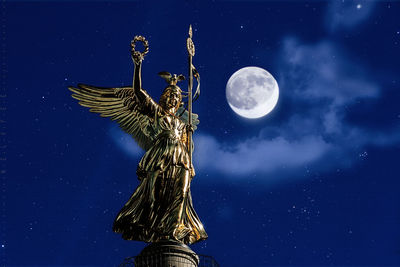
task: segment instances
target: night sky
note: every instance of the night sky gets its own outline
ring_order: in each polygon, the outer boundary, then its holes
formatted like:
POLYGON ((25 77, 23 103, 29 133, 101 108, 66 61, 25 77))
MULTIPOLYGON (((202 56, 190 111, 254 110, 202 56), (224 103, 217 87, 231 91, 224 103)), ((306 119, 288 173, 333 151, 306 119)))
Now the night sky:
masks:
POLYGON ((193 61, 201 76, 201 96, 193 107, 201 122, 194 138, 195 146, 194 161, 197 174, 191 184, 194 206, 209 235, 207 240, 190 247, 199 254, 211 255, 223 266, 400 266, 400 2, 349 0, 331 1, 245 1, 119 2, 36 2, 2 1, 2 81, 1 114, 2 139, 0 266, 116 266, 127 257, 137 255, 146 243, 124 240, 111 229, 114 218, 137 186, 136 167, 144 152, 109 119, 102 118, 77 104, 66 87, 83 83, 106 87, 131 86, 133 68, 129 45, 134 35, 143 35, 149 40, 150 50, 143 63, 143 86, 157 101, 166 83, 157 72, 187 73, 186 39, 189 24, 193 25, 196 54, 193 61), (231 110, 226 100, 225 89, 229 77, 237 70, 249 65, 268 69, 280 86, 280 97, 276 108, 264 118, 250 120, 240 117, 231 110))

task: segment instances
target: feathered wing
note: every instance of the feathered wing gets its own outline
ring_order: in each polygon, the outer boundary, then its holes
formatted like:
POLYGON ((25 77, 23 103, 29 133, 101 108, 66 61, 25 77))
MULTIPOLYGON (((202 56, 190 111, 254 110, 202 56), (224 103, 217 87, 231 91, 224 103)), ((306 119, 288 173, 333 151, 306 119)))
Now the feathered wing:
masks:
POLYGON ((104 88, 81 84, 76 87, 68 87, 73 92, 72 97, 78 100, 80 105, 90 108, 90 111, 98 113, 103 117, 109 117, 117 122, 123 130, 132 136, 141 148, 147 151, 153 144, 154 140, 154 133, 151 120, 148 116, 143 114, 140 110, 140 106, 134 93, 133 88, 129 87, 117 88, 104 88))
MULTIPOLYGON (((187 124, 189 123, 189 113, 183 106, 179 107, 177 112, 176 113, 177 117, 178 115, 182 121, 187 124)), ((197 126, 200 122, 198 118, 198 114, 194 113, 192 113, 192 124, 195 131, 197 128, 197 126)))

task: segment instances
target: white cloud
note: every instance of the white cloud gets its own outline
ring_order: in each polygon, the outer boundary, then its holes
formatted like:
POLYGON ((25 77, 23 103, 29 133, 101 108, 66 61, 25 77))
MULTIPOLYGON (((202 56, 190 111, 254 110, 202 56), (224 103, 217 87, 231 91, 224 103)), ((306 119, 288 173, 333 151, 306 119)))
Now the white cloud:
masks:
POLYGON ((328 100, 337 105, 342 105, 351 103, 358 99, 378 96, 379 92, 379 88, 372 79, 367 79, 368 75, 362 65, 357 62, 330 41, 323 41, 314 45, 308 45, 302 44, 294 38, 287 38, 284 42, 284 49, 282 55, 283 71, 285 78, 285 82, 295 82, 296 87, 292 88, 296 98, 328 100))
POLYGON ((277 137, 270 140, 259 137, 250 139, 234 144, 227 143, 223 144, 219 143, 214 137, 204 134, 197 134, 195 140, 196 148, 194 152, 194 157, 197 169, 208 172, 217 172, 237 178, 244 177, 248 175, 261 173, 263 174, 272 172, 279 170, 285 171, 285 169, 303 166, 320 158, 330 151, 330 146, 320 136, 307 136, 298 140, 290 141, 282 137, 277 137))
POLYGON ((144 154, 144 151, 137 145, 132 137, 128 134, 122 131, 118 126, 113 123, 113 124, 110 129, 110 135, 115 144, 125 153, 129 156, 135 157, 135 158, 139 157, 144 154))

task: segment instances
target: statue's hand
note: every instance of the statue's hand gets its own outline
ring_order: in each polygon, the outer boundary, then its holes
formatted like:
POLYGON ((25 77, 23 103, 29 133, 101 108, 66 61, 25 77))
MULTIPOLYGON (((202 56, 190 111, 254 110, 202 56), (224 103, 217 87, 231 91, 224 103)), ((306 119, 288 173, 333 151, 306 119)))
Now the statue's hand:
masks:
POLYGON ((147 40, 142 36, 135 36, 133 40, 131 42, 131 55, 135 65, 140 65, 143 60, 145 55, 148 53, 149 49, 149 44, 147 40), (137 51, 136 48, 136 42, 138 42, 138 41, 142 43, 144 47, 144 48, 143 52, 137 51))
POLYGON ((134 51, 131 55, 133 62, 134 60, 135 65, 140 65, 142 62, 144 58, 144 54, 140 52, 136 51, 134 51))
POLYGON ((193 133, 194 132, 194 128, 193 125, 191 125, 187 124, 186 127, 187 131, 189 132, 189 131, 193 133))

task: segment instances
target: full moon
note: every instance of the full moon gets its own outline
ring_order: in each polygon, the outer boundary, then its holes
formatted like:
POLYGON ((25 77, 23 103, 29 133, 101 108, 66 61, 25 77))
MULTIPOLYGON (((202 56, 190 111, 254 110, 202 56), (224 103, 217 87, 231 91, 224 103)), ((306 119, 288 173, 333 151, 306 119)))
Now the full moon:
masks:
POLYGON ((253 119, 259 118, 264 116, 272 111, 276 105, 279 97, 279 88, 277 83, 273 76, 267 71, 258 67, 245 67, 235 72, 228 81, 226 87, 226 95, 228 103, 234 112, 243 117, 253 119))

